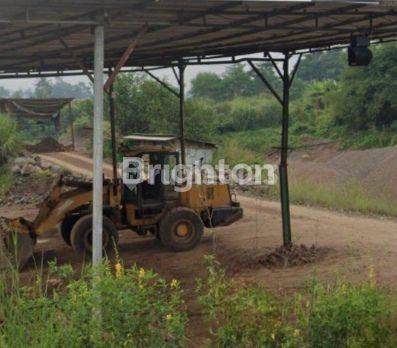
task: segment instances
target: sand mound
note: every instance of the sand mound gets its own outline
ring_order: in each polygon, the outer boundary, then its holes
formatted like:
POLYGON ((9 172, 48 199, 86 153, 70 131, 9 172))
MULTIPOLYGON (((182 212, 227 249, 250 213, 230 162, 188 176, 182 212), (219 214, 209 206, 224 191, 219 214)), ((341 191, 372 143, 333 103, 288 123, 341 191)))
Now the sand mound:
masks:
POLYGON ((309 248, 304 245, 293 245, 290 247, 286 247, 282 246, 278 248, 274 251, 266 255, 258 261, 260 264, 268 268, 284 268, 308 264, 316 262, 324 258, 329 250, 325 248, 316 248, 313 244, 313 246, 309 248))
POLYGON ((48 137, 41 140, 38 144, 32 145, 27 147, 27 150, 34 153, 57 152, 61 152, 66 150, 65 146, 59 143, 54 139, 50 137, 48 137))
POLYGON ((362 150, 355 150, 341 151, 331 144, 328 146, 323 146, 302 150, 292 151, 289 157, 291 179, 298 179, 302 178, 311 182, 329 185, 343 185, 351 183, 360 183, 365 187, 367 191, 376 195, 382 195, 387 194, 393 197, 397 200, 397 146, 376 149, 362 150))

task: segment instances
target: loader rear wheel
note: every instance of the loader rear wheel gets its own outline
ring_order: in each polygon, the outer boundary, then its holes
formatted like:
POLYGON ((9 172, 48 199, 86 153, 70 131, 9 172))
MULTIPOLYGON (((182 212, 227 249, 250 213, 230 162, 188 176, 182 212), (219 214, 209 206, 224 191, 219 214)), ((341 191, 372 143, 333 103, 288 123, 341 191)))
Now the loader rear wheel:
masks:
POLYGON ((173 251, 177 251, 177 252, 190 250, 197 246, 200 242, 204 231, 204 226, 200 216, 196 214, 193 210, 183 207, 172 209, 167 215, 166 215, 160 225, 160 239, 164 246, 173 251))
MULTIPOLYGON (((70 238, 72 246, 76 253, 92 253, 92 215, 85 215, 78 220, 74 225, 71 232, 70 238)), ((103 217, 103 249, 105 252, 109 252, 113 250, 117 245, 119 237, 118 236, 118 232, 113 222, 107 217, 103 217)))

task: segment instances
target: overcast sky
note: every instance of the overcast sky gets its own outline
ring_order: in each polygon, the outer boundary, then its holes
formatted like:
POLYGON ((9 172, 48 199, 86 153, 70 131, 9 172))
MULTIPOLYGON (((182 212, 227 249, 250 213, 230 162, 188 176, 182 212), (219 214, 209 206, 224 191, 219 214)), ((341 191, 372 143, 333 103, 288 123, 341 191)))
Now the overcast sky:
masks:
MULTIPOLYGON (((0 80, 0 86, 8 89, 12 91, 15 91, 20 89, 24 90, 33 88, 38 79, 11 79, 9 80, 0 80)), ((198 66, 188 67, 186 71, 186 80, 188 84, 186 88, 190 88, 190 81, 200 72, 207 72, 205 71, 220 73, 224 72, 227 66, 221 65, 211 66, 198 66)), ((176 84, 175 78, 171 69, 165 69, 154 72, 157 77, 166 77, 169 82, 173 84, 176 84)), ((70 83, 75 83, 82 82, 89 83, 88 77, 64 77, 64 80, 70 83)))

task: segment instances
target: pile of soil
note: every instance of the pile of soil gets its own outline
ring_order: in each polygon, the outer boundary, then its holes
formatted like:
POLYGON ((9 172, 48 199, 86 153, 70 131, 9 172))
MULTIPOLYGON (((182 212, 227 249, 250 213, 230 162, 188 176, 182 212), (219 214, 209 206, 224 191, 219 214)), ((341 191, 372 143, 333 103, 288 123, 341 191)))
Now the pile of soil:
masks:
POLYGON ((284 268, 291 267, 308 264, 320 261, 322 259, 323 259, 329 250, 325 248, 316 248, 313 244, 310 248, 304 245, 293 245, 289 247, 281 246, 274 251, 266 255, 258 261, 260 264, 267 268, 284 268))
MULTIPOLYGON (((344 185, 352 183, 359 183, 363 185, 367 191, 375 195, 381 196, 386 194, 393 198, 397 201, 397 146, 374 149, 362 150, 351 150, 343 151, 338 149, 337 145, 331 143, 293 151, 289 154, 290 172, 291 179, 310 181, 315 183, 329 185, 344 185)), ((278 152, 267 158, 270 163, 278 163, 278 152)))
POLYGON ((47 137, 42 140, 37 144, 29 146, 27 146, 27 150, 34 153, 57 152, 62 152, 67 150, 67 148, 63 145, 58 142, 54 139, 50 137, 47 137))
POLYGON ((56 175, 47 174, 45 175, 36 173, 32 173, 24 176, 20 175, 15 175, 14 179, 14 183, 11 189, 4 196, 0 197, 0 206, 11 206, 16 205, 27 206, 40 204, 46 199, 56 179, 56 175))

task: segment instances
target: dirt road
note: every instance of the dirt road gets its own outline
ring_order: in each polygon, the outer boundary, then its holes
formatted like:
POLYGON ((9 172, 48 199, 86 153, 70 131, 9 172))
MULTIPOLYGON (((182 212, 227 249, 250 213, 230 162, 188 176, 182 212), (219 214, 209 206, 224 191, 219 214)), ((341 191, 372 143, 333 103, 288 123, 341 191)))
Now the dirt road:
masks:
MULTIPOLYGON (((244 219, 229 227, 207 231, 201 246, 192 252, 175 254, 166 251, 152 238, 142 238, 129 231, 121 232, 120 254, 127 264, 136 263, 142 266, 151 268, 168 278, 179 277, 188 286, 193 284, 195 278, 204 272, 203 255, 214 253, 233 275, 242 281, 252 281, 259 282, 273 289, 302 287, 315 274, 321 278, 332 278, 335 272, 343 272, 352 280, 364 279, 368 274, 367 270, 370 265, 375 267, 380 283, 387 285, 397 285, 397 220, 365 217, 356 215, 348 215, 320 209, 296 206, 292 207, 293 242, 300 244, 313 245, 329 249, 324 259, 313 265, 308 265, 285 269, 267 269, 259 265, 258 259, 281 244, 282 240, 279 203, 250 198, 239 197, 245 212, 244 219)), ((89 175, 93 161, 75 153, 45 154, 45 159, 81 174, 84 170, 89 175)), ((76 260, 71 249, 63 244, 58 236, 40 238, 38 251, 47 258, 56 255, 60 261, 76 260)), ((105 170, 111 172, 111 166, 106 165, 105 170)), ((18 210, 13 208, 13 215, 18 210)))
MULTIPOLYGON (((88 177, 92 177, 93 163, 92 159, 77 153, 78 152, 56 152, 52 153, 39 154, 39 155, 43 161, 60 166, 68 170, 74 174, 83 176, 88 177)), ((112 177, 112 167, 110 164, 104 163, 104 171, 105 177, 110 178, 112 177)))

